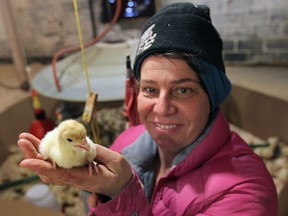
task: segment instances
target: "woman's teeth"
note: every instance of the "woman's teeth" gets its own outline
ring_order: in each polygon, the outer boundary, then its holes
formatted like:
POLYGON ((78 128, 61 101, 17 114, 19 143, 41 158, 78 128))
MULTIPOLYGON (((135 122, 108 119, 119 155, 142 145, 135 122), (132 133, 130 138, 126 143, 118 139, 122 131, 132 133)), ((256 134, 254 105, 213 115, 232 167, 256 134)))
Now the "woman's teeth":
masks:
POLYGON ((176 128, 176 125, 168 125, 160 124, 156 124, 156 128, 157 127, 161 129, 166 130, 174 128, 176 128))

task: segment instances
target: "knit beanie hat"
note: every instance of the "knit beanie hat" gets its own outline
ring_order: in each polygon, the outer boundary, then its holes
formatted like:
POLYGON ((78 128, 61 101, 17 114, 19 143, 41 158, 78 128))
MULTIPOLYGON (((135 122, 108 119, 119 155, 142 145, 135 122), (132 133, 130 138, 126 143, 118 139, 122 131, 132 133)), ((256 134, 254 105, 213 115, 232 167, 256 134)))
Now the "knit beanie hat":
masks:
POLYGON ((151 55, 172 52, 178 52, 192 55, 199 60, 201 71, 197 71, 200 78, 209 97, 212 111, 227 97, 231 89, 231 85, 225 74, 225 69, 222 56, 222 52, 223 44, 219 34, 212 24, 209 7, 205 5, 195 5, 191 3, 176 3, 166 6, 160 10, 148 20, 144 26, 138 47, 134 64, 134 73, 137 79, 140 80, 140 70, 144 59, 151 55))

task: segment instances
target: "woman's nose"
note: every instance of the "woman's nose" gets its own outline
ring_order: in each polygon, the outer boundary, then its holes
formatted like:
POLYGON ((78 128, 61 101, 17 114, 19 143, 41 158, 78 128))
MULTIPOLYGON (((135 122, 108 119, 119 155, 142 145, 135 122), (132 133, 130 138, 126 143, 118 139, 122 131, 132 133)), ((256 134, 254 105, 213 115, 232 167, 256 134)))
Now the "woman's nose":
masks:
POLYGON ((165 94, 166 95, 160 95, 156 100, 153 111, 159 115, 165 116, 168 115, 172 115, 176 113, 177 112, 177 108, 176 107, 173 103, 172 99, 169 95, 165 94))

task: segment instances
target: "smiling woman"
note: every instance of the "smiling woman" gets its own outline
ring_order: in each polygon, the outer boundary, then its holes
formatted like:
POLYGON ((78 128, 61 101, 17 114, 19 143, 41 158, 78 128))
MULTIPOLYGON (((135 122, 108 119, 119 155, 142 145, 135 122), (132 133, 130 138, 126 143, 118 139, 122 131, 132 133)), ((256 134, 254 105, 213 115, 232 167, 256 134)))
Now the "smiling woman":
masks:
POLYGON ((173 159, 179 152, 194 141, 199 135, 204 128, 208 119, 210 111, 209 98, 201 86, 198 76, 194 70, 190 68, 188 64, 184 60, 171 58, 162 56, 150 56, 145 59, 141 68, 141 72, 140 89, 138 99, 138 110, 142 121, 152 137, 157 143, 160 151, 167 151, 172 150, 175 154, 169 154, 169 158, 164 159, 170 161, 169 168, 173 159))
MULTIPOLYGON (((222 41, 218 33, 212 24, 209 8, 203 5, 199 6, 189 3, 176 3, 163 8, 145 23, 138 47, 134 67, 134 74, 139 83, 138 109, 142 124, 126 129, 115 141, 109 150, 97 145, 98 152, 95 160, 99 171, 96 176, 89 176, 80 169, 63 170, 53 171, 37 166, 29 158, 20 163, 26 167, 36 170, 38 174, 49 176, 49 182, 73 185, 94 193, 89 197, 90 214, 101 215, 178 215, 227 215, 240 216, 245 215, 266 216, 277 215, 277 196, 274 183, 262 160, 258 157, 239 135, 229 130, 229 125, 219 109, 220 104, 226 99, 230 92, 231 85, 225 74, 225 69, 222 57, 222 41), (68 178, 67 173, 75 177, 68 182, 62 179, 68 178), (176 57, 170 53, 184 53, 181 57, 176 57)), ((38 144, 30 136, 30 140, 20 140, 19 144, 24 152, 32 157, 36 154, 38 144), (34 154, 29 154, 29 147, 34 154)))

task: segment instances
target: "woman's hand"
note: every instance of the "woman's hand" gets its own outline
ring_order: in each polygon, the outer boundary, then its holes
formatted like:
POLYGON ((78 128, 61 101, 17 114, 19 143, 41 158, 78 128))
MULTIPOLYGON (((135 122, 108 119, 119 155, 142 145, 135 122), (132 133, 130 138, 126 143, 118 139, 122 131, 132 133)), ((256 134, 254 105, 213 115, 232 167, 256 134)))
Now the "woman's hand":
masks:
POLYGON ((51 162, 40 159, 38 151, 40 140, 31 134, 27 133, 23 133, 19 135, 18 145, 24 154, 25 159, 21 161, 20 166, 27 168, 35 172, 41 179, 45 183, 50 183, 60 185, 68 185, 77 187, 81 189, 95 193, 102 194, 111 197, 113 197, 119 193, 129 182, 132 177, 132 170, 127 160, 120 154, 104 147, 96 144, 97 157, 93 160, 97 162, 98 173, 90 177, 87 167, 77 167, 69 169, 58 168, 54 169, 51 162))

